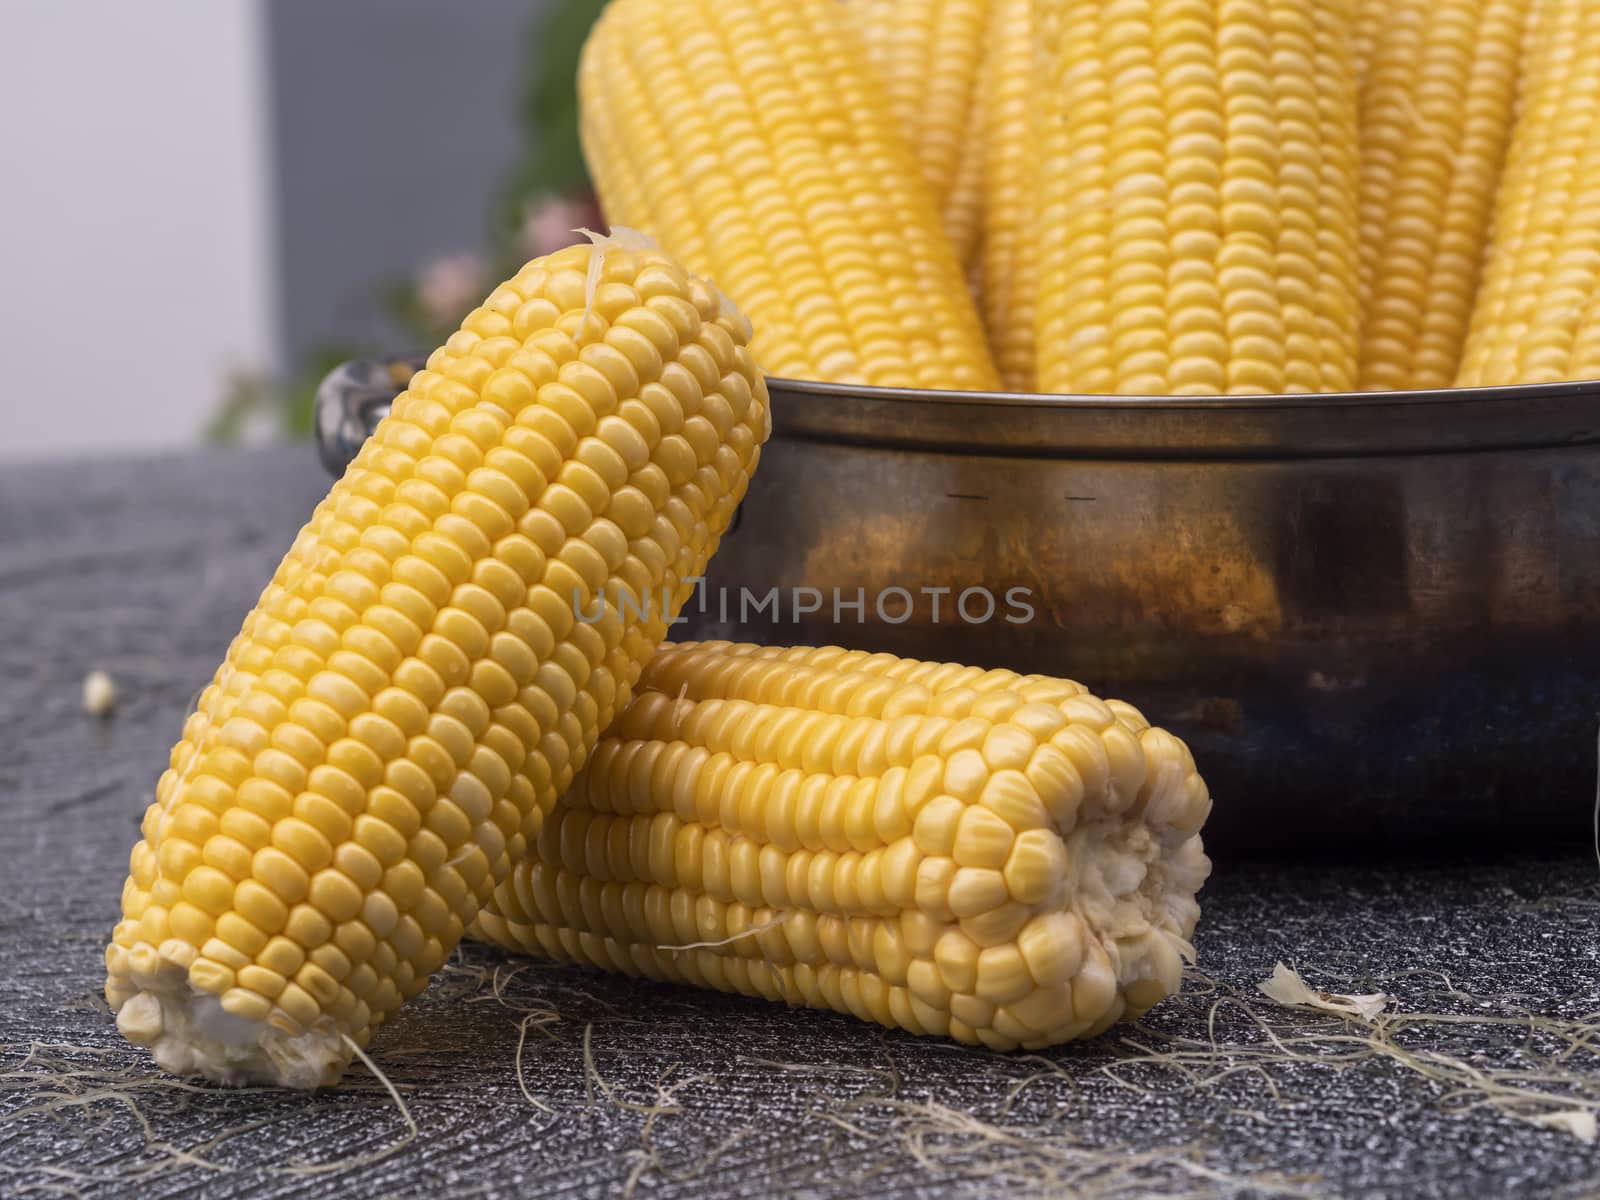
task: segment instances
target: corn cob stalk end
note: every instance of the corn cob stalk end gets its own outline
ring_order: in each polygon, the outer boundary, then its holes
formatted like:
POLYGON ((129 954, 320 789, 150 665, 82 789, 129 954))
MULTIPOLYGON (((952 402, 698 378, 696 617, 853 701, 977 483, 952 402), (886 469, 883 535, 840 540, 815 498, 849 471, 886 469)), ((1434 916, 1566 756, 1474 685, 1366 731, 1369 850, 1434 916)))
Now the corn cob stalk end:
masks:
POLYGON ((145 987, 125 1001, 117 1013, 117 1028, 129 1042, 149 1048, 158 1067, 175 1075, 195 1075, 240 1085, 265 1084, 307 1089, 336 1084, 349 1062, 353 1043, 336 1021, 325 1019, 303 1031, 276 1028, 225 1011, 218 997, 191 987, 180 971, 172 971, 168 980, 144 979, 145 987))

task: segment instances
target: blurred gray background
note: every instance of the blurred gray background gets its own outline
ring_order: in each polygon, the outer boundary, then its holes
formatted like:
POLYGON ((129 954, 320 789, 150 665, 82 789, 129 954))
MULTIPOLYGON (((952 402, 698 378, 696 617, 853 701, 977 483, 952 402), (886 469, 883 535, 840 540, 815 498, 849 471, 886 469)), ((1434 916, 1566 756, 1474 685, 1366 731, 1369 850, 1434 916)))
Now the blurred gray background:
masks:
POLYGON ((268 0, 263 6, 270 95, 280 269, 279 308, 283 348, 293 356, 330 337, 360 339, 382 335, 368 294, 373 280, 433 257, 477 247, 495 188, 518 147, 513 115, 529 25, 540 0, 337 0, 268 0))
POLYGON ((231 379, 287 369, 319 344, 397 340, 381 317, 377 290, 384 279, 421 271, 430 259, 477 250, 518 140, 516 109, 532 24, 544 0, 3 0, 7 67, 0 75, 0 313, 0 345, 9 367, 0 458, 59 456, 180 445, 198 440, 231 379))

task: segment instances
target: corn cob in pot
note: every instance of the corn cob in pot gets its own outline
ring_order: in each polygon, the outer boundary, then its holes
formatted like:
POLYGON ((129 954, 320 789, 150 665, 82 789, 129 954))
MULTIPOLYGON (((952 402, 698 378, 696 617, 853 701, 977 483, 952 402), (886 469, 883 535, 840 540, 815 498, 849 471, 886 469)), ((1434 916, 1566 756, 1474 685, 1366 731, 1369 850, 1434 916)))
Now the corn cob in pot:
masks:
POLYGON ((1002 0, 994 0, 978 99, 982 145, 981 205, 977 284, 982 314, 1004 388, 1014 391, 1033 391, 1037 385, 1035 319, 1038 283, 1038 149, 1043 43, 1036 27, 1044 9, 1060 0, 1002 0))
POLYGON ((853 0, 867 54, 883 79, 891 110, 915 153, 959 261, 966 263, 977 237, 982 137, 971 123, 992 0, 853 0))
POLYGON ((982 328, 934 201, 845 7, 836 0, 613 0, 585 46, 578 79, 584 150, 609 219, 641 229, 724 288, 757 325, 753 350, 763 369, 778 377, 905 387, 988 389, 998 384, 982 328))
POLYGON ((1038 385, 1042 391, 1184 395, 1342 391, 1354 388, 1357 376, 1357 108, 1347 0, 1061 0, 1043 97, 1038 190, 1038 385))
POLYGON ((1530 0, 1518 113, 1496 202, 1494 226, 1457 383, 1462 386, 1506 385, 1600 378, 1600 71, 1600 7, 1591 0, 1530 0))
POLYGON ((1511 131, 1521 43, 1529 0, 1361 0, 1361 12, 1382 30, 1372 41, 1361 85, 1361 177, 1360 218, 1362 335, 1359 384, 1366 391, 1450 387, 1457 374, 1480 276, 1494 199, 1511 131))

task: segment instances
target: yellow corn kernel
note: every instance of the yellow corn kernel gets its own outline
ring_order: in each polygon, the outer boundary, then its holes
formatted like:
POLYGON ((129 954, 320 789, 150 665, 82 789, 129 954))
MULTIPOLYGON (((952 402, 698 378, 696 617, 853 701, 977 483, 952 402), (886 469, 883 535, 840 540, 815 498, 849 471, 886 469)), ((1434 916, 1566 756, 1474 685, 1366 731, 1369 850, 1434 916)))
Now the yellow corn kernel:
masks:
POLYGON ((1209 868, 1197 834, 1211 803, 1186 747, 1124 705, 1112 711, 1069 681, 825 649, 709 644, 664 646, 646 669, 635 697, 476 921, 475 934, 507 947, 613 969, 845 1011, 888 1025, 1006 1048, 1047 1045, 1100 1029, 1175 990, 1198 910, 1193 898, 1209 868), (674 856, 656 853, 658 833, 673 839, 674 856))
POLYGON ((1449 387, 1455 381, 1478 284, 1496 188, 1511 130, 1520 46, 1528 0, 1360 0, 1360 15, 1381 14, 1381 32, 1369 51, 1361 91, 1361 388, 1371 390, 1449 387))
POLYGON ((1368 79, 1374 55, 1380 42, 1386 35, 1390 14, 1395 6, 1384 0, 1354 0, 1355 5, 1351 28, 1352 65, 1357 82, 1358 92, 1364 90, 1368 79))
POLYGON ((648 232, 692 267, 712 276, 757 323, 754 351, 764 369, 774 376, 887 386, 990 389, 997 381, 975 308, 912 149, 903 138, 848 13, 836 0, 615 0, 604 12, 584 49, 579 77, 582 143, 609 218, 648 232))
POLYGON ((972 125, 991 0, 853 0, 868 57, 882 78, 892 112, 905 138, 915 152, 932 196, 942 212, 945 230, 961 263, 968 262, 977 236, 981 181, 981 127, 972 125))
POLYGON ((1593 67, 1600 52, 1600 8, 1590 0, 1531 0, 1518 110, 1498 195, 1488 255, 1457 382, 1464 386, 1506 385, 1600 378, 1600 76, 1593 67))
POLYGON ((1355 387, 1357 361, 1357 109, 1346 0, 1155 0, 1145 3, 1064 0, 1046 84, 1039 169, 1037 337, 1040 387, 1043 391, 1182 395, 1343 391, 1355 387))
POLYGON ((325 1084, 440 964, 612 721, 741 500, 769 427, 765 386, 748 348, 749 325, 714 289, 659 251, 601 239, 532 262, 492 293, 417 375, 295 541, 190 718, 146 814, 107 963, 106 994, 127 1037, 150 1046, 162 1067, 232 1082, 325 1084))

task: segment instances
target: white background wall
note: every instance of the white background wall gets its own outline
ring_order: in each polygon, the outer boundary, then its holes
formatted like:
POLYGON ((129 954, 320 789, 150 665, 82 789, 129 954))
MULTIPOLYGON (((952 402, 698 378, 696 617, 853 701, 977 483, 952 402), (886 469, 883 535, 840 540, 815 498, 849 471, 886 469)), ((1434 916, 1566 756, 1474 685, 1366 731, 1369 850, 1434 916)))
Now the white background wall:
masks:
POLYGON ((5 59, 0 79, 0 458, 76 455, 191 443, 217 404, 229 371, 273 364, 277 349, 265 71, 259 0, 0 0, 5 59))

